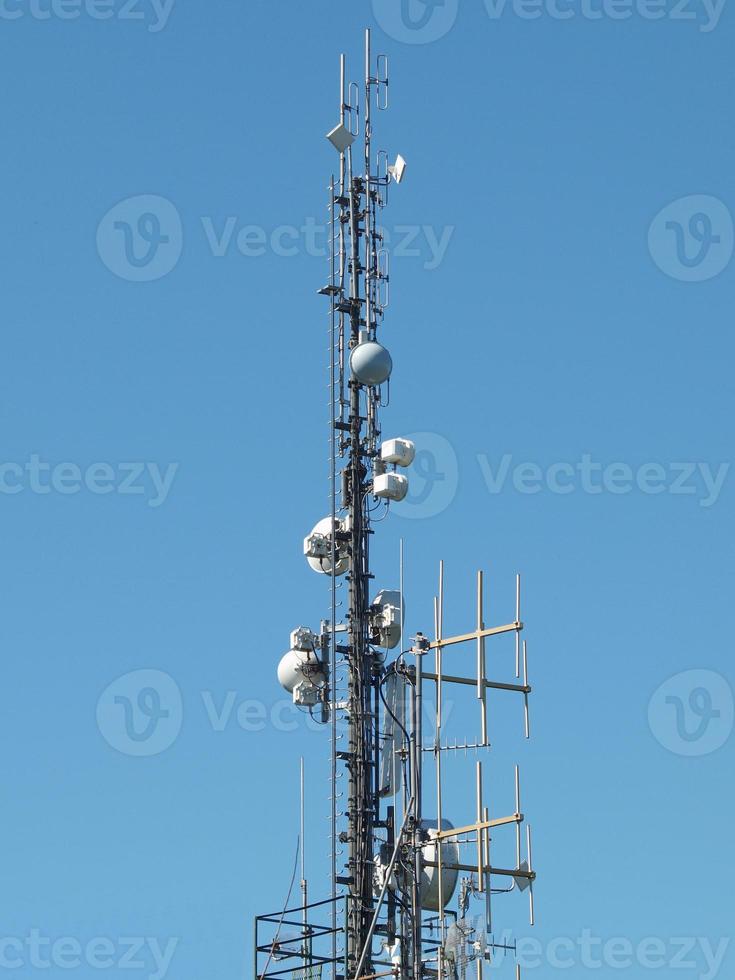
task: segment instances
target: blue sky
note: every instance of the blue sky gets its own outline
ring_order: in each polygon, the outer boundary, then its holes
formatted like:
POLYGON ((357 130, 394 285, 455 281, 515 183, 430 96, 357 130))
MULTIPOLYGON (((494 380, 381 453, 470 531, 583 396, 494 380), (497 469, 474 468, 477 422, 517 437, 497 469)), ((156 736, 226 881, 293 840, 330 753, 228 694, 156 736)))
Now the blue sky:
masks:
MULTIPOLYGON (((732 970, 730 897, 732 784, 732 335, 733 93, 733 12, 726 4, 645 0, 419 4, 204 0, 151 1, 4 0, 0 5, 3 160, 1 458, 4 794, 0 911, 3 974, 87 979, 132 968, 133 977, 203 980, 250 976, 251 917, 281 907, 298 834, 298 757, 305 754, 308 777, 308 851, 312 895, 327 887, 327 740, 294 721, 274 676, 292 628, 327 616, 329 594, 301 556, 301 539, 327 510, 326 316, 322 298, 326 186, 336 157, 322 135, 337 122, 337 64, 342 49, 359 78, 364 26, 391 61, 391 111, 378 118, 379 143, 409 160, 406 181, 390 193, 391 305, 383 336, 395 363, 385 435, 423 433, 410 501, 377 528, 376 581, 395 588, 400 537, 406 545, 408 630, 431 630, 438 558, 446 560, 448 629, 471 625, 474 571, 486 569, 491 620, 513 619, 515 572, 522 571, 531 674, 533 739, 523 744, 518 705, 500 706, 487 783, 499 810, 512 803, 512 764, 522 763, 525 810, 533 822, 540 966, 525 974, 549 976, 552 941, 571 941, 567 976, 596 969, 583 937, 630 943, 605 954, 597 975, 646 976, 653 967, 708 980, 732 970), (158 723, 150 740, 126 738, 118 709, 145 688, 159 693, 140 704, 158 723), (708 947, 725 955, 708 966, 708 947)), ((510 897, 497 916, 524 937, 524 904, 510 897)), ((494 664, 507 677, 513 655, 501 644, 494 664)))

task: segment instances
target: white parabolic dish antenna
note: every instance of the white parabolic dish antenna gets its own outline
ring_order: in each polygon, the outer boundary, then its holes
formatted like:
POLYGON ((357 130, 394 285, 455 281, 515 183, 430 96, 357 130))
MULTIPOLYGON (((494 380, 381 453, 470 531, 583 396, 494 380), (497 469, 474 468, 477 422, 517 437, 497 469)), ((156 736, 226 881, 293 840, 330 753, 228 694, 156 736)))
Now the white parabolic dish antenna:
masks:
POLYGON ((313 690, 322 686, 325 682, 322 666, 315 653, 311 651, 292 650, 286 652, 279 663, 277 670, 278 681, 287 692, 292 693, 299 686, 304 690, 313 690))
MULTIPOLYGON (((318 539, 323 539, 322 553, 318 555, 314 553, 306 555, 308 563, 314 571, 326 574, 331 574, 331 545, 332 517, 326 517, 317 523, 306 540, 314 542, 316 546, 314 552, 318 551, 318 539)), ((350 560, 345 542, 337 542, 335 553, 337 559, 334 573, 339 576, 348 571, 350 566, 350 560)), ((346 529, 345 522, 338 518, 335 521, 335 526, 338 533, 346 529)))
MULTIPOLYGON (((459 846, 455 839, 445 840, 440 843, 436 841, 436 820, 422 820, 422 829, 428 831, 429 840, 422 848, 423 859, 427 862, 438 862, 438 853, 441 852, 443 900, 440 904, 439 881, 439 871, 437 867, 424 866, 421 875, 421 905, 425 910, 438 912, 442 908, 446 908, 451 900, 456 887, 458 871, 451 866, 459 863, 459 846)), ((441 822, 441 830, 452 830, 455 826, 448 820, 443 818, 441 822)))

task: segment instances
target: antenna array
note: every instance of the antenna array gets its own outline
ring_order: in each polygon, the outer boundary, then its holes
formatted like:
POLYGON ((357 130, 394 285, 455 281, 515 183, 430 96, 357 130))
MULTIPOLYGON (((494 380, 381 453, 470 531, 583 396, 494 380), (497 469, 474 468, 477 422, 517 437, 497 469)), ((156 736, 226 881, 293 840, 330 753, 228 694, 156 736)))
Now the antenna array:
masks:
POLYGON ((378 412, 388 404, 392 358, 378 338, 389 301, 389 261, 380 219, 392 183, 402 182, 407 164, 400 155, 391 166, 384 150, 373 153, 372 113, 389 108, 388 57, 372 57, 370 31, 366 31, 364 87, 346 83, 345 55, 340 60, 339 122, 327 137, 339 154, 339 168, 329 182, 330 279, 319 292, 329 300, 330 450, 330 511, 304 540, 304 552, 310 566, 330 580, 330 613, 317 632, 298 626, 278 669, 279 679, 298 704, 329 727, 331 743, 331 897, 309 905, 303 858, 303 801, 301 826, 302 906, 255 919, 255 977, 262 980, 288 975, 295 980, 369 980, 385 976, 414 980, 432 977, 464 980, 470 962, 481 980, 484 964, 514 947, 494 939, 493 895, 528 890, 531 925, 534 919, 531 835, 521 810, 519 769, 515 767, 515 805, 512 813, 497 816, 487 804, 480 754, 489 750, 489 694, 508 691, 522 697, 524 736, 530 737, 527 646, 521 638, 521 576, 517 576, 515 618, 504 625, 486 626, 483 572, 477 572, 474 624, 465 634, 444 634, 444 564, 440 561, 438 593, 434 600, 434 639, 419 632, 404 650, 403 558, 400 588, 371 595, 370 543, 375 512, 405 498, 409 482, 401 470, 413 462, 416 447, 407 438, 382 441, 378 412), (476 735, 451 743, 446 736, 446 687, 474 692, 478 722, 476 735), (445 815, 462 807, 453 788, 446 798, 445 767, 461 753, 474 752, 474 803, 467 803, 456 827, 445 815), (487 673, 488 643, 508 633, 515 638, 515 680, 492 680, 487 673), (493 864, 494 838, 510 828, 515 834, 515 862, 510 868, 493 864), (339 594, 343 577, 348 585, 346 617, 338 622, 339 594), (346 808, 340 812, 338 785, 343 771, 347 781, 346 808), (473 898, 483 903, 479 922, 467 916, 473 898), (474 647, 473 670, 469 671, 461 652, 474 647), (433 756, 434 780, 425 780, 428 759, 433 756), (427 740, 422 727, 426 713, 432 718, 427 740), (388 651, 399 647, 398 655, 388 663, 388 651), (457 910, 450 909, 459 882, 457 910), (340 747, 342 724, 347 737, 340 747))

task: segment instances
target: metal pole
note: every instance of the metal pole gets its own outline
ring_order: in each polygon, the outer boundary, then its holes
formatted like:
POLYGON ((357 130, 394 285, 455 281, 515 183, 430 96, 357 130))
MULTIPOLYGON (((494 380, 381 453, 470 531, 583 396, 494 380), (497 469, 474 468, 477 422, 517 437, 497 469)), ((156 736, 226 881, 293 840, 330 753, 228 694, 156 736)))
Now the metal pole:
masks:
MULTIPOLYGON (((520 782, 519 766, 515 765, 515 807, 516 815, 519 816, 521 811, 520 782)), ((520 820, 517 820, 515 824, 516 850, 516 867, 520 869, 521 857, 521 833, 520 820)))
POLYGON ((304 760, 303 755, 300 759, 300 849, 302 912, 302 932, 303 936, 302 953, 307 963, 311 952, 308 936, 308 887, 306 877, 305 842, 305 795, 304 760))
POLYGON ((422 659, 426 645, 422 637, 418 636, 414 649, 415 657, 415 677, 413 703, 414 707, 413 730, 413 785, 412 789, 414 798, 413 811, 414 818, 413 835, 414 856, 413 861, 413 941, 412 945, 413 961, 413 980, 422 980, 423 971, 422 958, 421 876, 422 872, 422 849, 421 828, 422 810, 421 805, 422 795, 422 668, 422 659))
MULTIPOLYGON (((478 825, 477 838, 477 862, 478 890, 481 894, 485 888, 485 883, 483 857, 482 835, 478 825)), ((476 767, 476 804, 477 824, 479 825, 483 818, 482 785, 482 763, 477 760, 476 767)))
MULTIPOLYGON (((436 764, 437 820, 437 830, 441 833, 443 816, 441 747, 443 695, 442 686, 442 648, 440 644, 443 634, 444 582, 444 562, 440 559, 439 570, 439 593, 435 603, 435 637, 437 644, 435 658, 435 668, 437 676, 436 689, 436 764)), ((441 840, 437 845, 438 883, 440 902, 439 920, 440 928, 440 944, 438 952, 438 970, 441 977, 443 965, 442 960, 446 933, 445 912, 443 900, 444 888, 441 840)))
POLYGON ((384 880, 379 894, 374 912, 361 954, 356 968, 355 977, 360 979, 362 970, 365 961, 385 895, 402 842, 408 815, 408 810, 405 815, 388 865, 385 874, 384 880))
MULTIPOLYGON (((521 622, 521 577, 519 573, 516 576, 516 623, 521 622)), ((520 635, 518 630, 515 635, 515 675, 518 679, 520 675, 520 635)))
MULTIPOLYGON (((477 697, 480 701, 481 717, 481 734, 480 739, 483 746, 488 745, 487 716, 487 689, 485 683, 486 666, 485 661, 485 637, 478 636, 477 645, 477 697)), ((478 634, 484 629, 483 584, 483 573, 480 569, 477 574, 477 628, 478 634)))
MULTIPOLYGON (((362 389, 356 378, 349 379, 349 504, 351 568, 349 576, 349 648, 350 652, 348 705, 349 757, 349 876, 351 883, 350 924, 347 937, 348 961, 352 969, 364 945, 374 902, 372 888, 374 766, 375 758, 374 747, 377 736, 372 700, 375 689, 367 634, 369 573, 368 560, 368 540, 369 526, 363 516, 363 503, 366 492, 361 403, 362 389)), ((363 298, 361 292, 364 274, 360 261, 362 195, 367 193, 367 175, 362 179, 353 174, 351 147, 347 150, 349 203, 351 282, 350 297, 350 348, 357 346, 360 338, 363 298)), ((367 965, 370 970, 370 953, 368 949, 367 965)))
POLYGON ((371 193, 370 179, 372 167, 371 152, 371 36, 370 29, 366 29, 365 34, 365 119, 364 123, 365 177, 365 288, 365 317, 367 330, 371 331, 373 324, 372 293, 372 213, 373 209, 371 193))
MULTIPOLYGON (((331 855, 332 941, 332 980, 336 980, 337 936, 337 915, 336 906, 337 884, 337 713, 336 705, 337 695, 336 608, 336 455, 337 451, 336 436, 336 392, 335 349, 336 319, 334 293, 330 298, 330 478, 332 532, 330 545, 331 587, 329 653, 330 657, 329 696, 332 702, 330 710, 330 739, 331 747, 330 770, 331 796, 330 821, 331 843, 331 855)), ((331 234, 331 255, 330 284, 334 287, 336 266, 334 250, 336 223, 335 180, 333 174, 330 182, 331 234)), ((341 61, 341 89, 340 112, 344 115, 344 55, 341 61)))

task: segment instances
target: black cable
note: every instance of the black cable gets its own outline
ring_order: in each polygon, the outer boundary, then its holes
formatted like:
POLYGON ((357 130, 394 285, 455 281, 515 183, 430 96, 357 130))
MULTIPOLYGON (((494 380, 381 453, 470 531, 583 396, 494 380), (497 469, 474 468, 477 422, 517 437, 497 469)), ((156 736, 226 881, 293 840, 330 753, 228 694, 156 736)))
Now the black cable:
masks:
POLYGON ((275 934, 264 969, 260 975, 261 979, 265 977, 270 963, 273 958, 280 934, 284 918, 289 905, 291 894, 295 880, 301 843, 299 834, 297 837, 297 844, 292 875, 285 903, 279 920, 278 927, 275 934))
POLYGON ((401 730, 407 743, 410 742, 410 738, 406 729, 399 720, 392 712, 383 694, 383 685, 391 674, 396 672, 388 671, 381 680, 379 686, 379 694, 385 708, 388 713, 401 730))

